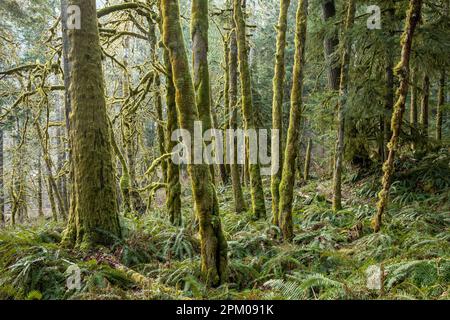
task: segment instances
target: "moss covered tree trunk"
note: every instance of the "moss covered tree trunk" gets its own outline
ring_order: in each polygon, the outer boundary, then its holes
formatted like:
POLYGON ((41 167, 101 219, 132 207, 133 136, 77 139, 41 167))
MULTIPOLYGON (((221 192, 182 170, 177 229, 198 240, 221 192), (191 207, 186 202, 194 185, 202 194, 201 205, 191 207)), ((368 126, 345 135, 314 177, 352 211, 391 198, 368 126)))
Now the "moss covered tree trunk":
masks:
POLYGON ((422 133, 425 137, 428 137, 429 132, 429 107, 430 85, 430 79, 428 75, 425 75, 423 80, 422 87, 421 113, 420 114, 420 126, 422 133))
POLYGON ((389 145, 389 155, 383 167, 384 176, 382 182, 382 189, 379 195, 379 201, 377 207, 377 212, 373 222, 373 227, 375 232, 379 232, 382 224, 382 217, 386 209, 388 203, 388 199, 392 176, 394 172, 394 160, 398 147, 398 143, 406 101, 408 90, 410 65, 410 57, 414 32, 420 20, 422 3, 422 0, 409 0, 409 7, 406 19, 405 28, 401 42, 402 46, 401 59, 398 65, 396 66, 395 71, 400 80, 400 86, 397 93, 397 101, 394 107, 391 124, 392 136, 389 145))
POLYGON ((82 248, 89 248, 98 244, 109 245, 121 237, 121 230, 119 222, 110 137, 107 117, 99 35, 95 0, 73 0, 71 4, 79 6, 81 10, 81 28, 68 31, 70 42, 69 60, 71 65, 69 93, 72 105, 72 111, 70 119, 74 177, 74 209, 71 213, 75 215, 70 220, 63 239, 70 245, 78 245, 82 248))
POLYGON ((304 181, 308 181, 309 180, 309 176, 311 163, 312 145, 312 140, 313 139, 309 138, 306 153, 304 166, 303 177, 304 181))
POLYGON ((0 226, 2 226, 5 222, 5 212, 4 181, 4 167, 3 152, 4 146, 3 131, 2 124, 0 124, 0 226))
POLYGON ((293 238, 293 218, 292 220, 293 195, 295 180, 295 173, 296 159, 298 155, 301 121, 301 114, 303 103, 303 84, 305 56, 307 25, 308 9, 308 0, 299 0, 296 17, 295 50, 295 54, 292 89, 291 94, 291 102, 289 126, 287 134, 286 146, 284 156, 284 162, 281 182, 279 191, 280 195, 279 211, 280 217, 280 226, 284 241, 291 241, 293 238))
MULTIPOLYGON (((418 93, 416 77, 416 72, 414 68, 411 71, 410 82, 411 86, 410 105, 410 118, 411 134, 413 137, 416 133, 418 128, 418 93)), ((411 146, 413 150, 415 149, 415 145, 414 140, 411 145, 411 146)))
MULTIPOLYGON (((252 129, 256 129, 256 125, 254 116, 251 81, 248 57, 248 48, 246 40, 246 26, 240 0, 234 0, 234 4, 233 9, 236 28, 236 34, 241 85, 242 111, 246 130, 252 129)), ((248 172, 250 180, 251 195, 253 215, 256 219, 265 218, 266 214, 264 192, 263 188, 259 162, 255 163, 250 163, 247 159, 248 168, 248 172)), ((248 146, 246 150, 248 153, 248 146)))
POLYGON ((333 180, 333 209, 335 212, 342 209, 342 194, 341 190, 342 182, 342 172, 344 153, 345 125, 345 111, 347 102, 348 88, 348 79, 350 64, 351 44, 351 40, 348 33, 352 27, 354 21, 355 11, 355 4, 354 0, 348 0, 346 5, 347 9, 343 39, 344 45, 341 62, 340 86, 337 113, 337 135, 335 153, 335 158, 333 180))
POLYGON ((394 27, 395 19, 395 9, 388 6, 386 16, 387 33, 388 41, 386 42, 385 53, 386 57, 385 72, 385 91, 386 89, 385 98, 385 108, 383 118, 383 136, 381 149, 382 153, 382 158, 383 163, 386 160, 388 152, 388 143, 391 136, 390 123, 391 122, 392 110, 394 103, 394 74, 393 70, 394 66, 394 58, 391 45, 392 46, 393 44, 391 40, 395 33, 394 27))
MULTIPOLYGON (((172 69, 169 52, 167 47, 163 46, 163 54, 166 73, 166 112, 167 116, 166 133, 165 142, 166 140, 166 151, 171 153, 177 144, 177 142, 171 140, 171 135, 178 127, 178 121, 176 101, 176 90, 173 82, 172 69)), ((170 221, 174 226, 182 226, 181 198, 180 167, 170 160, 167 163, 167 174, 166 181, 167 185, 166 192, 166 208, 167 208, 170 221)), ((162 35, 163 32, 162 18, 159 27, 162 35)))
MULTIPOLYGON (((236 35, 234 29, 230 34, 229 66, 229 74, 230 82, 228 95, 229 99, 230 129, 235 130, 237 129, 238 104, 237 98, 238 90, 238 55, 236 35)), ((241 213, 247 209, 243 194, 241 183, 241 174, 240 166, 238 165, 237 142, 235 138, 233 138, 234 157, 230 166, 231 175, 234 200, 234 208, 236 213, 241 213)), ((234 23, 232 23, 233 27, 234 23)))
POLYGON ((436 139, 439 141, 443 140, 442 139, 442 134, 443 114, 443 110, 445 103, 445 94, 446 74, 444 70, 441 73, 440 81, 439 83, 438 102, 436 118, 436 139))
MULTIPOLYGON (((282 126, 283 114, 283 98, 285 78, 285 51, 286 45, 287 15, 290 4, 290 0, 280 0, 280 9, 277 27, 277 38, 274 75, 273 82, 272 120, 272 130, 279 130, 280 138, 283 130, 282 126)), ((279 185, 281 180, 283 160, 282 153, 283 140, 281 137, 278 150, 277 150, 279 157, 278 161, 279 167, 274 166, 271 179, 272 209, 272 221, 274 225, 279 225, 279 219, 278 208, 279 204, 279 185)))
MULTIPOLYGON (((188 169, 191 180, 196 213, 199 223, 201 242, 201 272, 207 285, 218 286, 226 280, 227 270, 227 244, 222 229, 217 196, 208 165, 202 164, 189 164, 188 169)), ((169 52, 173 78, 176 94, 176 104, 179 117, 178 121, 181 128, 188 131, 193 138, 194 134, 194 123, 200 119, 196 103, 194 85, 189 70, 189 65, 182 32, 178 0, 161 0, 161 15, 163 19, 163 41, 169 52)), ((194 142, 191 138, 190 150, 194 150, 194 142)), ((193 153, 191 152, 190 156, 193 161, 193 153)))
MULTIPOLYGON (((192 0, 191 21, 192 54, 193 72, 193 78, 196 97, 196 103, 203 131, 204 132, 212 128, 211 101, 210 80, 208 62, 208 31, 209 25, 208 18, 208 0, 192 0)), ((214 165, 210 165, 210 169, 213 183, 215 180, 214 165)))
POLYGON ((38 210, 38 214, 39 218, 44 216, 43 207, 43 189, 42 170, 42 162, 41 164, 42 153, 39 149, 37 167, 38 167, 37 178, 37 192, 38 210))

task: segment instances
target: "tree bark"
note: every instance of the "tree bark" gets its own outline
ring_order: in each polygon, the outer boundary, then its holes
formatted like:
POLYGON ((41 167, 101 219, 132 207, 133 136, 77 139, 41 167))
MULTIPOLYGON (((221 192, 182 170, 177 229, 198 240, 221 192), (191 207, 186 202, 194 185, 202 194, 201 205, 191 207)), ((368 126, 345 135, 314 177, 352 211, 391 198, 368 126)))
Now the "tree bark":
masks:
POLYGON ((382 182, 382 189, 379 195, 379 201, 377 207, 377 213, 373 221, 373 227, 375 232, 379 232, 382 224, 382 217, 386 209, 388 203, 388 199, 392 176, 394 172, 394 160, 398 147, 398 143, 403 116, 405 109, 406 99, 408 91, 410 66, 410 57, 414 32, 420 20, 422 3, 422 0, 409 0, 409 7, 406 19, 405 29, 402 38, 402 46, 401 59, 395 70, 396 73, 400 80, 400 86, 397 95, 397 101, 394 107, 391 123, 392 136, 389 145, 389 153, 388 158, 383 167, 384 176, 382 182))
MULTIPOLYGON (((229 73, 230 83, 228 95, 229 95, 229 104, 230 124, 229 126, 231 130, 235 130, 239 127, 237 125, 238 105, 237 97, 238 89, 238 56, 236 34, 234 30, 230 34, 229 66, 229 73)), ((230 166, 231 175, 234 200, 234 208, 236 213, 240 213, 247 210, 247 207, 244 198, 241 183, 241 174, 240 166, 238 165, 237 142, 234 137, 231 145, 234 147, 234 156, 231 160, 232 164, 230 166)), ((232 23, 233 27, 234 23, 232 23)))
POLYGON ((439 141, 443 140, 442 139, 442 135, 443 113, 443 108, 445 104, 445 94, 446 74, 444 69, 441 73, 440 81, 439 84, 438 103, 436 119, 436 139, 439 141))
POLYGON ((121 230, 119 222, 110 136, 108 118, 106 112, 106 105, 97 16, 95 0, 72 0, 72 4, 80 7, 82 14, 81 29, 68 30, 70 45, 69 59, 71 66, 69 91, 72 107, 72 111, 70 119, 74 177, 74 211, 70 213, 75 215, 70 221, 64 236, 65 243, 72 245, 79 245, 83 250, 99 244, 104 245, 109 245, 115 242, 117 238, 121 238, 121 230))
POLYGON ((278 150, 273 150, 276 147, 272 145, 272 151, 278 153, 278 167, 273 166, 271 181, 272 207, 272 224, 279 226, 279 187, 282 175, 283 157, 283 140, 282 135, 283 129, 282 125, 283 115, 283 98, 285 78, 285 54, 286 42, 287 20, 287 16, 290 4, 290 0, 280 0, 280 9, 277 30, 276 59, 274 71, 273 86, 272 119, 272 130, 279 130, 280 140, 278 146, 278 150))
MULTIPOLYGON (((212 128, 212 122, 210 80, 208 62, 208 31, 209 27, 208 16, 208 0, 192 0, 191 21, 192 54, 193 72, 193 78, 196 97, 196 103, 200 119, 202 125, 203 133, 212 128)), ((212 164, 210 168, 213 184, 215 181, 215 176, 214 165, 212 164)))
MULTIPOLYGON (((328 66, 328 88, 335 91, 339 90, 340 70, 339 60, 336 56, 336 50, 339 44, 338 32, 335 29, 332 34, 325 37, 324 42, 324 48, 325 58, 327 62, 328 66)), ((322 2, 322 10, 323 20, 326 22, 331 19, 333 19, 336 15, 335 0, 326 0, 322 2)))
POLYGON ((303 84, 305 57, 308 9, 308 0, 299 0, 298 4, 296 20, 295 49, 295 54, 291 100, 290 118, 285 151, 283 169, 279 192, 280 192, 279 215, 280 213, 280 226, 284 241, 292 241, 294 236, 293 231, 292 207, 293 207, 293 190, 295 182, 295 167, 299 146, 299 136, 301 124, 301 113, 303 105, 303 84))
MULTIPOLYGON (((248 48, 246 40, 246 26, 240 0, 234 0, 234 17, 236 28, 236 34, 241 82, 242 110, 246 132, 250 129, 256 129, 256 125, 254 116, 251 81, 248 57, 248 48)), ((264 193, 260 171, 259 161, 253 164, 247 161, 248 167, 248 172, 250 180, 251 194, 253 214, 256 219, 265 218, 266 214, 264 193)), ((248 148, 245 149, 248 153, 248 148)))
POLYGON ((428 137, 429 133, 429 106, 430 84, 430 79, 428 75, 425 75, 423 80, 422 95, 421 106, 420 121, 420 125, 422 133, 425 137, 428 137))
MULTIPOLYGON (((199 223, 201 242, 201 271, 206 284, 212 286, 218 286, 225 281, 227 272, 227 244, 222 230, 217 196, 208 165, 202 164, 194 164, 188 164, 188 170, 191 180, 196 213, 199 223)), ((161 15, 163 19, 163 41, 169 52, 172 69, 172 73, 176 94, 176 104, 179 117, 178 121, 181 128, 188 131, 193 138, 194 134, 194 124, 199 118, 199 113, 195 99, 195 91, 189 69, 189 65, 182 32, 178 0, 161 0, 161 15)), ((191 138, 190 151, 195 147, 191 138)), ((192 151, 190 156, 193 161, 192 151)))
POLYGON ((335 159, 333 179, 333 211, 338 211, 342 209, 342 194, 341 190, 342 182, 342 172, 344 152, 345 126, 345 111, 347 103, 349 70, 350 66, 351 40, 348 33, 353 26, 355 13, 355 4, 354 0, 347 0, 347 10, 344 35, 343 34, 344 42, 344 46, 341 63, 340 84, 338 106, 337 110, 338 122, 337 138, 335 152, 335 159))

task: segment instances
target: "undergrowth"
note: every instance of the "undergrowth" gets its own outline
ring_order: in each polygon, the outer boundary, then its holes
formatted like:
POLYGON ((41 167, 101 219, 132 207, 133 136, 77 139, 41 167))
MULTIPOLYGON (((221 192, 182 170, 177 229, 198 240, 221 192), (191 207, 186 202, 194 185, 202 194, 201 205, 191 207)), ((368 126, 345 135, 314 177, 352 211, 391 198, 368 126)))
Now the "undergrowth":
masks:
POLYGON ((295 237, 292 245, 279 242, 279 230, 267 221, 254 221, 249 212, 238 215, 231 212, 232 197, 230 188, 220 188, 218 192, 221 204, 222 221, 229 248, 229 282, 218 288, 208 290, 200 279, 200 241, 193 223, 190 199, 184 199, 184 227, 177 228, 170 225, 162 208, 149 215, 137 218, 132 217, 122 218, 125 237, 110 248, 84 254, 59 247, 62 225, 44 222, 28 228, 6 228, 0 231, 0 299, 448 299, 450 279, 450 191, 449 153, 441 152, 419 160, 409 160, 398 164, 399 170, 391 191, 391 204, 386 215, 382 232, 373 234, 369 225, 375 210, 376 192, 379 188, 378 175, 371 175, 362 179, 347 198, 345 210, 333 214, 328 197, 322 194, 319 186, 327 181, 313 181, 297 190, 294 209, 295 237), (384 272, 383 290, 368 290, 366 269, 374 265, 381 266, 384 272), (67 284, 69 266, 79 267, 81 278, 81 287, 69 290, 67 284), (129 271, 149 279, 149 283, 142 284, 129 271))

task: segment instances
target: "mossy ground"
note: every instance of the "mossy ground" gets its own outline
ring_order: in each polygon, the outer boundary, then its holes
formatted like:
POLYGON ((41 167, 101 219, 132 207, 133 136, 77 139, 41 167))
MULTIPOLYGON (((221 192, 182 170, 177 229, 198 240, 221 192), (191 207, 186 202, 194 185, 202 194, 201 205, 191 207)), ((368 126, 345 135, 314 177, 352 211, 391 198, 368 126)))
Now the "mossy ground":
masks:
MULTIPOLYGON (((449 299, 450 269, 450 190, 449 158, 446 152, 418 160, 404 159, 399 166, 399 173, 391 191, 391 204, 386 215, 382 232, 373 234, 370 224, 376 209, 376 192, 379 188, 379 172, 362 178, 356 174, 346 176, 343 196, 345 209, 337 213, 332 212, 330 197, 324 190, 330 190, 331 180, 313 180, 307 184, 295 189, 294 216, 294 244, 278 243, 279 230, 270 224, 270 217, 265 221, 255 221, 251 212, 238 215, 234 214, 231 187, 218 188, 223 227, 229 248, 229 283, 216 289, 206 289, 200 279, 200 241, 192 224, 191 196, 187 187, 183 199, 184 229, 172 227, 164 209, 156 210, 151 216, 121 218, 126 241, 119 241, 109 249, 103 248, 86 254, 63 249, 59 245, 63 225, 41 221, 30 226, 3 229, 0 233, 0 299, 449 299), (383 292, 368 290, 366 284, 366 271, 369 266, 382 264, 386 273, 383 292), (77 264, 81 270, 82 285, 79 291, 66 289, 67 269, 72 264, 77 264), (149 283, 140 283, 128 272, 116 266, 123 266, 149 278, 149 283)), ((265 181, 268 204, 270 200, 269 181, 265 181)))

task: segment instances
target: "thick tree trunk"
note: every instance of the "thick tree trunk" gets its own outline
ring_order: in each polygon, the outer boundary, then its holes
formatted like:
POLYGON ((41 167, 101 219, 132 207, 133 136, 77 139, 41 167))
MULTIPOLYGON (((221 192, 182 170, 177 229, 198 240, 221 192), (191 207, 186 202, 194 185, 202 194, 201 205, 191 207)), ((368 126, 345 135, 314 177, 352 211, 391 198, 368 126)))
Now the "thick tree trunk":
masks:
POLYGON ((306 39, 308 10, 308 0, 299 0, 298 4, 296 20, 295 49, 295 54, 291 100, 290 118, 284 157, 284 162, 281 182, 279 191, 280 195, 279 211, 280 217, 280 226, 284 241, 292 241, 294 236, 293 231, 292 209, 293 203, 293 190, 295 183, 295 169, 296 159, 298 155, 299 141, 299 136, 301 124, 301 114, 303 103, 303 82, 304 72, 306 39))
POLYGON ((443 140, 442 139, 442 135, 443 113, 443 108, 445 104, 445 94, 446 74, 444 70, 441 73, 438 96, 438 104, 436 118, 436 139, 439 141, 443 140))
MULTIPOLYGON (((254 116, 251 81, 248 57, 248 48, 246 40, 246 26, 240 0, 234 0, 234 16, 236 27, 236 35, 238 51, 238 56, 241 82, 242 110, 246 130, 252 129, 256 129, 256 125, 254 116)), ((247 160, 248 168, 248 172, 250 180, 251 194, 253 214, 256 219, 264 218, 266 216, 265 201, 259 162, 255 163, 250 163, 247 160)), ((248 153, 248 148, 245 149, 248 153)))
POLYGON ((354 0, 347 0, 347 10, 344 35, 344 48, 342 53, 339 96, 337 112, 338 117, 337 122, 338 127, 337 132, 337 138, 335 152, 335 159, 333 179, 333 211, 338 211, 342 209, 342 194, 341 190, 342 180, 342 172, 344 153, 345 125, 345 111, 347 103, 348 87, 348 81, 350 62, 351 40, 348 33, 353 26, 355 13, 355 4, 354 0))
MULTIPOLYGON (((226 280, 227 268, 227 243, 222 230, 217 196, 208 165, 202 164, 194 164, 192 160, 188 168, 191 179, 196 213, 199 223, 201 242, 201 271, 207 285, 218 286, 226 280)), ((188 131, 193 138, 194 134, 194 124, 199 118, 199 112, 196 106, 194 87, 190 73, 180 20, 180 16, 178 0, 161 0, 161 15, 163 19, 163 41, 169 52, 172 69, 172 74, 176 92, 176 104, 179 117, 178 121, 181 128, 188 131)), ((191 138, 190 151, 194 150, 194 144, 191 138)), ((191 161, 194 153, 190 152, 191 161)))
POLYGON ((272 223, 275 225, 279 225, 279 185, 282 177, 283 153, 283 139, 281 138, 283 130, 282 126, 283 114, 283 98, 285 78, 285 51, 286 45, 287 15, 290 4, 290 0, 280 0, 280 9, 277 30, 277 38, 276 59, 274 71, 273 86, 272 117, 272 130, 279 130, 280 138, 278 146, 278 150, 274 150, 275 146, 272 146, 272 152, 277 152, 279 156, 278 159, 278 166, 273 165, 271 181, 272 207, 272 223))
POLYGON ((394 108, 391 124, 392 136, 389 145, 389 153, 388 158, 383 167, 384 176, 382 182, 382 189, 379 195, 379 201, 377 207, 377 213, 373 221, 373 227, 375 232, 379 232, 381 228, 383 214, 386 209, 388 203, 388 199, 392 176, 394 172, 394 161, 398 145, 398 141, 400 133, 403 116, 405 109, 406 99, 408 91, 410 65, 410 57, 414 32, 420 20, 422 3, 422 0, 410 0, 409 4, 409 8, 406 19, 405 29, 402 38, 402 50, 400 62, 394 70, 400 79, 400 86, 397 94, 398 98, 394 108))
MULTIPOLYGON (((231 130, 236 130, 238 126, 237 125, 238 105, 237 107, 238 79, 238 56, 236 34, 234 30, 230 34, 229 66, 229 74, 230 82, 228 95, 229 97, 229 104, 230 124, 229 126, 231 130)), ((234 137, 231 144, 234 149, 234 156, 231 160, 232 164, 230 166, 231 175, 234 200, 235 213, 240 213, 247 210, 247 209, 242 190, 240 166, 238 165, 237 142, 234 137)))
POLYGON ((73 200, 75 210, 70 213, 76 216, 70 219, 64 238, 68 244, 76 244, 83 248, 89 248, 98 244, 109 245, 121 237, 121 230, 119 222, 110 136, 108 118, 106 112, 106 106, 97 17, 95 0, 72 0, 71 4, 79 6, 82 12, 81 29, 68 30, 70 45, 69 60, 71 64, 70 81, 69 91, 72 105, 71 122, 71 134, 74 177, 73 187, 75 195, 73 200))

